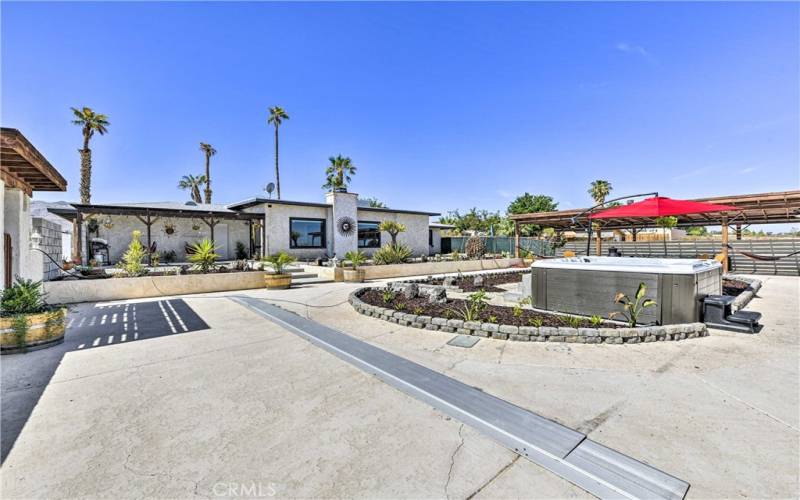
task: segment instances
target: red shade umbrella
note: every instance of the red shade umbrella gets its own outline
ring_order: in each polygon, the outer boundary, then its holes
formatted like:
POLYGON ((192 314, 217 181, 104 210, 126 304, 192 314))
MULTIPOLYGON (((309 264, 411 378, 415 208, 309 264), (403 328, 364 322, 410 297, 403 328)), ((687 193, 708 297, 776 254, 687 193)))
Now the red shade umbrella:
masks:
POLYGON ((686 200, 680 200, 657 196, 634 203, 608 209, 590 215, 589 219, 635 218, 652 218, 688 214, 692 214, 712 212, 725 212, 739 210, 736 206, 722 205, 686 200))

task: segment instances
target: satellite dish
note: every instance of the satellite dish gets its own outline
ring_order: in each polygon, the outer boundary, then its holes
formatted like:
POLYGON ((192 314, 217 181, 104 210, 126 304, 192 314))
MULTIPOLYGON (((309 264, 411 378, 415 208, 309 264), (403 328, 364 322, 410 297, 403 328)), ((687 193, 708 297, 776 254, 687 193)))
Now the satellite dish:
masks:
POLYGON ((268 194, 271 200, 272 191, 273 192, 275 188, 275 184, 271 182, 267 184, 267 185, 264 189, 268 194))

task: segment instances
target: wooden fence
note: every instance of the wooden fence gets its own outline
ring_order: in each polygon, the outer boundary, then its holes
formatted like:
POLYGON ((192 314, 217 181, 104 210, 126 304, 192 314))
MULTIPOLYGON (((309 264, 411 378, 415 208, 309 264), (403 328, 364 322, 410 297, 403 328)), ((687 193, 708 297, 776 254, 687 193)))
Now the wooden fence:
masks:
MULTIPOLYGON (((755 260, 735 252, 729 250, 731 272, 736 273, 800 276, 800 254, 772 262, 755 260)), ((758 240, 731 240, 730 243, 735 249, 759 255, 770 256, 783 256, 800 250, 800 239, 760 239, 758 240)), ((722 250, 721 242, 717 240, 687 240, 683 241, 668 241, 666 256, 670 258, 694 258, 705 255, 713 257, 722 250)), ((664 241, 609 242, 603 241, 603 255, 607 255, 609 248, 615 247, 626 256, 655 257, 664 257, 664 241)), ((579 255, 586 255, 586 240, 569 242, 556 253, 561 256, 565 250, 570 250, 579 255)), ((594 255, 595 245, 593 240, 590 255, 594 255)))

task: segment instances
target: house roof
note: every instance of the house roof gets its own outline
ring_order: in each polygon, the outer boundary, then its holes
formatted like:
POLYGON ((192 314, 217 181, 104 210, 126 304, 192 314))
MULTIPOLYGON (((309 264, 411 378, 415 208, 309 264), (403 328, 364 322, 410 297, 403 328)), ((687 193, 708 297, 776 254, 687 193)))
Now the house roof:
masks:
POLYGON ((451 229, 455 228, 455 225, 439 223, 440 222, 433 222, 429 224, 429 227, 433 228, 444 229, 451 229))
POLYGON ((203 217, 209 217, 227 219, 258 219, 261 215, 230 210, 223 204, 207 204, 190 202, 186 203, 176 202, 133 202, 131 203, 87 204, 72 203, 67 207, 48 208, 48 211, 69 220, 75 219, 78 212, 82 214, 131 215, 149 215, 180 218, 203 217))
POLYGON ((16 129, 2 127, 0 131, 0 173, 4 182, 11 186, 23 189, 30 195, 32 191, 66 191, 67 183, 63 177, 33 145, 16 129))
MULTIPOLYGON (((258 197, 254 197, 235 203, 226 206, 233 210, 241 210, 264 204, 271 204, 318 207, 327 208, 332 207, 332 204, 283 200, 270 199, 258 197)), ((433 216, 439 216, 439 213, 399 209, 370 207, 357 206, 357 210, 380 212, 409 214, 433 216)))

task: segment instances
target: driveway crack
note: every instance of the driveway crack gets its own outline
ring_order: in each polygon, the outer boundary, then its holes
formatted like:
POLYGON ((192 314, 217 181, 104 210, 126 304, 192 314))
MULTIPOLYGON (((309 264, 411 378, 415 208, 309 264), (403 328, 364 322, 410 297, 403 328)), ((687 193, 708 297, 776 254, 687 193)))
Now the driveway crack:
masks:
POLYGON ((459 443, 451 455, 450 460, 450 464, 446 483, 444 489, 446 497, 449 498, 450 496, 448 492, 449 486, 452 479, 452 475, 455 463, 456 456, 464 444, 464 438, 463 434, 464 424, 462 423, 459 428, 458 434, 460 439, 459 443))

